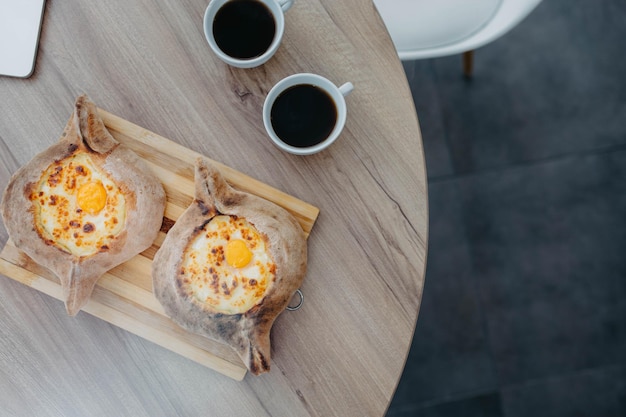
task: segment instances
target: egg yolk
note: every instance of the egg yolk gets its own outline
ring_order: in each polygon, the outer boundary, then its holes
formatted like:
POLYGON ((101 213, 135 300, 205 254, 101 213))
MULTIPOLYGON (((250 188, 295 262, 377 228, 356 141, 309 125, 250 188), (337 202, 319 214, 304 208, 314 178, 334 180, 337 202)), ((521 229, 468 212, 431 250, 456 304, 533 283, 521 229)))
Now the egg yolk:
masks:
POLYGON ((80 208, 90 214, 95 214, 101 211, 106 206, 107 195, 106 191, 102 183, 98 181, 99 182, 88 182, 79 187, 77 194, 77 203, 80 208))
POLYGON ((240 268, 244 267, 251 261, 252 257, 252 252, 247 248, 246 243, 242 240, 231 240, 227 245, 225 253, 226 262, 230 265, 236 268, 240 268))

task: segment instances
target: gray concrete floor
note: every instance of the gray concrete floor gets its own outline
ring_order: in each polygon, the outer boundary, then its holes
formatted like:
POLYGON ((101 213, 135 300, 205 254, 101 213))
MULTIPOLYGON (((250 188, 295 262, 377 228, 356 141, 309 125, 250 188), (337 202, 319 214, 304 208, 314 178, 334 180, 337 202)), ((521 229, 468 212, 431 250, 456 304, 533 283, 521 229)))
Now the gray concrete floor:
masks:
POLYGON ((429 180, 430 237, 425 289, 414 339, 404 373, 387 417, 430 416, 626 416, 626 2, 622 0, 544 0, 532 14, 507 35, 475 52, 474 78, 464 80, 460 56, 403 63, 411 86, 423 136, 429 180))

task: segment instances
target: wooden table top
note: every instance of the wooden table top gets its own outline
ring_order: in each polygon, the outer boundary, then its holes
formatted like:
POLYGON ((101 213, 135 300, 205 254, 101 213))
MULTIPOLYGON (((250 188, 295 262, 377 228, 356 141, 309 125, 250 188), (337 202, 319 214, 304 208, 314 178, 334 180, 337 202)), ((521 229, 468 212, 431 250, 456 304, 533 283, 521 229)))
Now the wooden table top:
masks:
MULTIPOLYGON (((170 416, 174 415, 247 416, 383 416, 403 371, 420 305, 427 249, 428 213, 426 173, 419 125, 403 69, 372 0, 298 0, 286 14, 285 36, 277 53, 266 65, 253 69, 231 68, 215 57, 204 38, 202 20, 207 1, 162 2, 109 0, 105 2, 47 1, 35 73, 28 79, 0 77, 0 189, 4 189, 17 168, 58 140, 78 95, 86 92, 98 107, 321 209, 308 240, 309 264, 302 290, 306 301, 300 310, 283 312, 272 329, 272 372, 258 377, 248 374, 239 382, 82 311, 74 318, 67 316, 62 302, 3 276, 0 282, 0 414, 27 415, 170 416), (297 72, 315 72, 339 84, 350 80, 356 88, 347 98, 348 116, 343 134, 329 149, 311 156, 295 156, 280 151, 265 134, 261 111, 265 95, 278 80, 297 72)), ((8 242, 7 230, 0 223, 0 247, 8 242)))

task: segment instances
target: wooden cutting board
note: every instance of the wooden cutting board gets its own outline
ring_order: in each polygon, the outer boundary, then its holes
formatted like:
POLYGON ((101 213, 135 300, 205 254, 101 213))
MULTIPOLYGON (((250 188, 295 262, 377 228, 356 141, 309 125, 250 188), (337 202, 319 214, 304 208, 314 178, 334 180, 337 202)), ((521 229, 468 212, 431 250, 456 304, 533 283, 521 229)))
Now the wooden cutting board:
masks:
MULTIPOLYGON (((194 171, 193 164, 199 154, 99 108, 100 114, 110 132, 118 141, 131 149, 144 159, 156 176, 162 181, 167 197, 167 202, 162 229, 152 247, 108 272, 98 282, 90 300, 82 310, 86 312, 237 380, 242 380, 246 373, 246 367, 230 347, 188 332, 177 325, 165 315, 163 309, 152 293, 151 270, 151 260, 165 238, 167 232, 193 199, 194 186, 193 181, 194 171)), ((237 189, 249 192, 270 200, 283 207, 295 216, 308 236, 319 214, 319 209, 313 206, 217 162, 213 161, 230 184, 237 189)), ((62 301, 62 293, 59 281, 50 271, 38 265, 14 246, 10 239, 0 253, 0 273, 62 301)))

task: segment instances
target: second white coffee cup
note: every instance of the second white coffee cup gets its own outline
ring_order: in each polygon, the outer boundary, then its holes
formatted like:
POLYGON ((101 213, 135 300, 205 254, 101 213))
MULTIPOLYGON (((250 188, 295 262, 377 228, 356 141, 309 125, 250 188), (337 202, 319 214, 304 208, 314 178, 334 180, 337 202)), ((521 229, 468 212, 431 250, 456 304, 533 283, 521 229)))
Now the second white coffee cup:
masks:
POLYGON ((263 121, 267 133, 276 146, 287 152, 298 155, 309 155, 322 151, 331 145, 339 136, 344 127, 347 116, 347 108, 345 98, 355 87, 349 81, 338 87, 328 79, 316 74, 306 73, 299 73, 287 77, 278 82, 270 91, 266 97, 263 107, 263 121))

